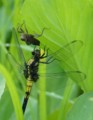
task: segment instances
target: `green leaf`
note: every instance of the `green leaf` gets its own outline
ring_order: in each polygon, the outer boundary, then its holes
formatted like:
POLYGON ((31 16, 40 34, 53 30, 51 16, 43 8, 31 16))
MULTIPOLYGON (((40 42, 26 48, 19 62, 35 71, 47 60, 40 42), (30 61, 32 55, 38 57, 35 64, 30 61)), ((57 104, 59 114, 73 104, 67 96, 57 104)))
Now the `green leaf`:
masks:
POLYGON ((4 94, 5 85, 5 81, 1 73, 0 76, 0 99, 1 99, 3 92, 4 94))
POLYGON ((16 115, 17 120, 23 120, 23 117, 21 105, 19 99, 17 92, 17 91, 13 82, 12 83, 12 79, 9 73, 4 67, 4 65, 3 67, 0 63, 0 73, 5 77, 6 83, 8 87, 12 100, 13 104, 15 109, 16 115))
POLYGON ((67 115, 67 116, 66 120, 93 120, 93 113, 92 115, 93 111, 93 92, 88 92, 90 93, 86 93, 80 96, 76 101, 71 109, 67 115))
MULTIPOLYGON (((41 43, 41 45, 42 49, 45 44, 48 47, 46 48, 50 48, 50 53, 52 53, 59 49, 59 48, 64 46, 66 44, 74 40, 79 40, 83 41, 84 46, 85 44, 85 40, 86 36, 85 33, 87 33, 86 26, 86 20, 88 13, 88 11, 86 15, 86 13, 88 5, 88 1, 86 0, 85 1, 83 0, 80 1, 76 0, 77 1, 71 0, 72 1, 66 0, 65 1, 59 0, 26 0, 22 5, 20 11, 16 11, 18 10, 16 8, 14 20, 15 26, 17 29, 17 25, 18 23, 22 24, 24 19, 28 30, 30 34, 34 34, 37 33, 37 34, 41 33, 42 30, 45 26, 45 28, 49 28, 44 31, 44 33, 39 39, 41 43)), ((73 56, 73 52, 78 48, 74 47, 71 47, 67 50, 69 51, 68 53, 70 54, 65 53, 66 56, 70 56, 68 55, 71 54, 71 59, 67 59, 67 62, 65 58, 64 59, 64 63, 63 61, 59 63, 59 69, 66 70, 79 70, 84 72, 86 71, 84 67, 83 66, 84 62, 82 59, 83 55, 82 53, 76 54, 78 53, 74 53, 78 56, 73 56)), ((61 115, 61 111, 64 119, 65 118, 68 110, 68 102, 70 98, 70 96, 72 92, 72 86, 68 87, 67 85, 65 95, 63 95, 63 89, 60 90, 61 95, 64 99, 61 101, 63 102, 61 105, 59 113, 59 119, 61 120, 62 116, 61 115), (65 107, 67 108, 65 111, 65 107)), ((47 106, 45 94, 46 94, 45 90, 40 96, 40 120, 45 120, 47 119, 46 106, 47 106), (43 113, 42 115, 42 111, 43 109, 43 113)), ((74 81, 85 91, 87 90, 81 75, 79 76, 73 75, 69 77, 74 81)), ((54 63, 52 68, 51 66, 51 70, 57 69, 56 68, 54 63)), ((58 59, 63 58, 63 54, 62 53, 58 59)), ((49 85, 51 86, 49 87, 58 87, 57 84, 54 86, 49 85)), ((63 77, 60 82, 63 83, 63 77)), ((53 98, 50 100, 54 102, 53 98)), ((51 108, 53 112, 53 109, 55 112, 55 109, 51 108)), ((45 83, 43 82, 44 86, 45 88, 45 83)), ((48 112, 50 112, 51 113, 49 109, 48 112)), ((47 71, 49 71, 48 68, 47 71)), ((63 86, 60 87, 63 88, 63 86)), ((43 79, 41 80, 42 81, 43 81, 43 79)))

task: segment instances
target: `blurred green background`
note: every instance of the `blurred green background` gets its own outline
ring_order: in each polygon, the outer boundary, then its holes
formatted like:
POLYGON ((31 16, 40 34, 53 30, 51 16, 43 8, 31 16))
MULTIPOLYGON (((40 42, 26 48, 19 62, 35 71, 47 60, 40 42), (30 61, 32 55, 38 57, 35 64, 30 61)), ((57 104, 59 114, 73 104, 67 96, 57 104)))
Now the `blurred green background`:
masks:
MULTIPOLYGON (((93 7, 93 1, 91 0, 48 0, 14 0, 16 1, 10 0, 6 1, 4 0, 0 0, 0 119, 3 120, 46 120, 93 120, 93 91, 92 93, 93 87, 93 74, 92 76, 93 68, 93 39, 93 7), (26 85, 26 81, 24 77, 13 60, 7 56, 10 51, 20 64, 22 60, 18 52, 12 33, 12 29, 14 26, 16 30, 18 25, 18 24, 22 24, 24 20, 28 30, 30 34, 40 34, 43 28, 49 28, 44 31, 42 36, 38 38, 40 41, 42 50, 45 44, 49 50, 49 54, 52 53, 74 40, 81 40, 84 44, 79 48, 76 42, 76 46, 71 45, 73 46, 67 50, 69 50, 68 54, 63 55, 60 51, 60 55, 55 57, 59 60, 65 60, 60 62, 56 61, 49 65, 40 65, 40 70, 42 74, 42 71, 46 73, 46 76, 40 78, 39 82, 37 83, 41 85, 38 87, 34 85, 30 96, 25 115, 23 116, 21 107, 25 93, 26 85), (66 71, 64 70, 70 71, 74 71, 78 70, 82 72, 81 76, 78 74, 70 75, 69 78, 65 74, 61 76, 59 80, 55 75, 52 79, 52 73, 55 72, 59 73, 59 71, 66 71), (84 80, 82 74, 84 73, 87 76, 84 80), (49 72, 51 73, 49 78, 47 78, 49 72), (50 90, 49 92, 46 88, 47 85, 50 90), (67 58, 66 60, 64 57, 65 55, 67 58)), ((31 52, 34 46, 28 46, 20 40, 20 36, 18 33, 18 38, 25 56, 27 62, 31 57, 31 52)))

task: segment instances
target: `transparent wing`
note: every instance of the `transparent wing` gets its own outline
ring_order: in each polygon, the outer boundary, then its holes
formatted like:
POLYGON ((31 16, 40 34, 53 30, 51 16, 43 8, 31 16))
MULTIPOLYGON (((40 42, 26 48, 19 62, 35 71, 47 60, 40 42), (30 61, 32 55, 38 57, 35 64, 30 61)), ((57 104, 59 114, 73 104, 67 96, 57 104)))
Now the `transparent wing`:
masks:
POLYGON ((8 52, 7 55, 7 57, 9 64, 11 76, 12 74, 14 79, 12 80, 15 81, 17 80, 17 84, 19 88, 23 90, 24 88, 25 90, 25 81, 26 81, 24 76, 24 72, 23 69, 24 71, 24 66, 20 65, 13 55, 12 54, 8 52))
POLYGON ((36 84, 36 87, 37 85, 39 89, 44 91, 45 90, 51 92, 53 92, 64 89, 69 78, 70 75, 71 77, 71 75, 75 77, 77 77, 77 81, 76 82, 78 86, 81 81, 86 79, 86 75, 83 73, 79 71, 65 71, 67 72, 53 73, 45 73, 47 74, 42 73, 40 74, 39 79, 36 84), (45 89, 44 87, 45 85, 45 89), (83 77, 80 77, 81 76, 83 77))
MULTIPOLYGON (((45 66, 45 72, 44 69, 43 64, 40 64, 39 69, 39 73, 38 71, 39 75, 39 79, 36 84, 39 86, 39 83, 42 84, 45 84, 47 92, 48 91, 52 91, 52 92, 56 90, 61 89, 65 87, 66 83, 67 82, 69 78, 73 80, 77 85, 79 85, 84 82, 84 81, 86 77, 86 75, 82 72, 79 70, 72 70, 66 71, 60 67, 60 66, 56 61, 53 63, 51 63, 45 66)), ((44 90, 44 88, 41 89, 44 90)), ((43 86, 45 85, 41 85, 43 86)))
POLYGON ((85 80, 86 76, 83 72, 79 71, 65 71, 67 72, 63 71, 65 72, 53 73, 48 73, 46 74, 40 73, 40 77, 45 77, 46 76, 48 78, 53 78, 54 80, 60 78, 65 75, 66 77, 70 77, 68 76, 71 75, 71 74, 75 76, 83 75, 82 76, 82 78, 77 81, 81 80, 85 80))
POLYGON ((62 47, 55 52, 49 55, 48 54, 47 61, 49 61, 50 62, 54 60, 54 58, 59 60, 60 61, 65 61, 69 59, 71 57, 78 51, 80 51, 78 50, 82 47, 83 43, 81 40, 75 40, 71 42, 62 47))
POLYGON ((12 54, 8 52, 7 55, 8 61, 14 66, 16 67, 14 68, 19 70, 17 71, 23 71, 24 70, 24 66, 23 66, 19 63, 18 62, 12 54))
MULTIPOLYGON (((78 50, 82 47, 83 43, 83 42, 79 40, 75 40, 67 44, 55 52, 47 56, 49 57, 46 58, 46 62, 47 62, 51 63, 46 66, 48 72, 49 68, 49 66, 51 66, 50 69, 52 68, 56 69, 53 67, 56 66, 54 62, 56 61, 53 60, 58 60, 56 62, 61 63, 59 65, 61 66, 64 71, 80 71, 76 60, 74 54, 78 51, 80 51, 78 50), (51 64, 53 61, 54 64, 53 65, 51 64)), ((76 75, 69 74, 69 77, 76 82, 77 80, 82 78, 82 76, 80 73, 78 77, 74 76, 76 75)))
MULTIPOLYGON (((15 28, 13 28, 13 36, 16 49, 17 50, 20 62, 21 65, 24 66, 26 62, 24 55, 19 42, 18 39, 18 38, 15 28)), ((14 56, 14 55, 13 54, 13 56, 14 56)))

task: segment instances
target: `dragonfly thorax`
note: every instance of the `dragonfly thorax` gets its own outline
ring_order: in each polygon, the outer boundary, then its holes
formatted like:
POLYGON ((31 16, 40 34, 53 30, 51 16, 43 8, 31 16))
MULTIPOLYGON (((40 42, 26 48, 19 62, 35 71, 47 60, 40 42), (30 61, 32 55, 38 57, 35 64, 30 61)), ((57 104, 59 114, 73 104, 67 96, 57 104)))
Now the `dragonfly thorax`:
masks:
POLYGON ((37 49, 32 52, 33 58, 37 63, 40 59, 40 50, 37 49))

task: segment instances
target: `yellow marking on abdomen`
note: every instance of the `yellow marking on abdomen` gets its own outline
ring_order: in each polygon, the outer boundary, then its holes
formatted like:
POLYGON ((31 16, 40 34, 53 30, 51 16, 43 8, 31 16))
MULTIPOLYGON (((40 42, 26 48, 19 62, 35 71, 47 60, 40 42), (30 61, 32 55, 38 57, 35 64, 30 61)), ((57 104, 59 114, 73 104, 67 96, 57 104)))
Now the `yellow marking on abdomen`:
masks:
POLYGON ((30 65, 31 65, 34 60, 35 59, 30 59, 27 64, 30 65))
POLYGON ((27 84, 26 87, 27 85, 26 92, 30 92, 33 84, 33 81, 29 80, 27 80, 27 84))

